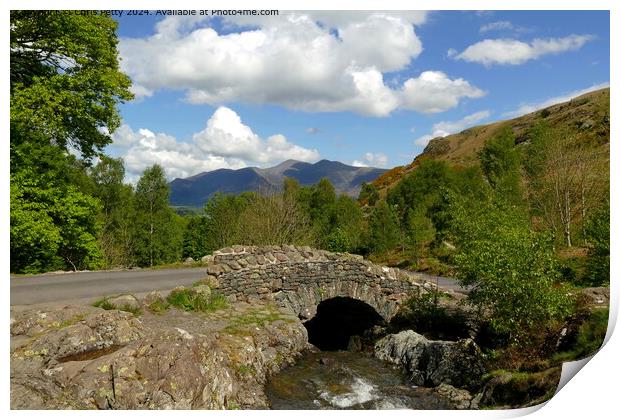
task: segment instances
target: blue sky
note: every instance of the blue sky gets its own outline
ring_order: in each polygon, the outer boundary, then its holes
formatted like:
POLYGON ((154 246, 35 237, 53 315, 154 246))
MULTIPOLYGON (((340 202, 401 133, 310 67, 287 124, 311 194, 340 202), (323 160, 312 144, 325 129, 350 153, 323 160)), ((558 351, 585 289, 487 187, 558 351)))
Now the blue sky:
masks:
POLYGON ((349 164, 391 167, 409 163, 432 137, 446 135, 479 124, 513 117, 609 84, 609 13, 592 11, 436 12, 351 12, 289 12, 266 18, 238 18, 120 17, 119 24, 121 67, 133 80, 136 99, 121 106, 123 125, 113 136, 115 142, 107 149, 111 155, 124 157, 130 181, 155 162, 163 165, 170 179, 215 169, 273 165, 290 158, 313 162, 320 159, 338 160, 349 164))

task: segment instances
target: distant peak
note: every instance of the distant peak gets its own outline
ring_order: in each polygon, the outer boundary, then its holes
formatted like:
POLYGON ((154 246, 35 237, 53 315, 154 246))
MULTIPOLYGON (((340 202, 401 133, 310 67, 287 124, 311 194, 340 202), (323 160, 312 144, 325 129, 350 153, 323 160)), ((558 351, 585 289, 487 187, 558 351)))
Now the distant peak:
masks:
POLYGON ((273 168, 277 168, 285 166, 289 166, 298 163, 302 162, 297 160, 292 159, 288 159, 274 166, 273 167, 273 168))

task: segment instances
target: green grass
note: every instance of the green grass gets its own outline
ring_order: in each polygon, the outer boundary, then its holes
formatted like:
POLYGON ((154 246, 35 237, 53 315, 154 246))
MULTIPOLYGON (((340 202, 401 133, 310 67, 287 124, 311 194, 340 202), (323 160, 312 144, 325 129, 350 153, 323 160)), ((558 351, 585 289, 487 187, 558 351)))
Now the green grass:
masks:
POLYGON ((152 270, 169 269, 191 268, 198 267, 204 267, 204 264, 199 260, 192 263, 188 264, 182 262, 167 263, 156 265, 149 267, 145 267, 144 269, 152 270))
POLYGON ((237 316, 231 318, 228 325, 222 330, 225 332, 232 335, 247 335, 252 327, 261 327, 269 323, 279 320, 287 322, 295 322, 284 316, 273 307, 268 306, 255 309, 245 314, 237 316), (264 313, 265 309, 267 309, 269 313, 264 313))
POLYGON ((103 297, 92 304, 92 306, 100 308, 106 310, 112 310, 117 309, 116 306, 109 302, 109 298, 107 297, 103 297))
POLYGON ((150 303, 147 307, 151 312, 159 314, 165 312, 170 306, 170 304, 166 301, 162 299, 157 299, 150 303))
POLYGON ((238 372, 243 375, 250 374, 254 373, 254 369, 252 367, 242 364, 241 365, 237 365, 236 368, 237 372, 238 372))
POLYGON ((85 312, 84 314, 79 314, 69 319, 63 321, 59 323, 54 323, 53 322, 52 327, 56 329, 62 329, 75 324, 79 322, 84 320, 86 316, 85 312))
POLYGON ((560 362, 576 360, 589 356, 599 350, 603 343, 606 334, 609 315, 609 308, 599 308, 593 310, 591 314, 588 318, 579 328, 577 336, 573 344, 570 349, 564 352, 558 353, 553 356, 553 362, 560 362))
POLYGON ((202 285, 205 285, 211 287, 211 283, 207 278, 203 278, 194 282, 192 285, 194 287, 202 285))
POLYGON ((108 297, 103 297, 92 304, 92 306, 100 308, 106 310, 115 310, 117 309, 123 311, 132 313, 136 317, 141 315, 142 311, 140 307, 133 306, 129 304, 125 304, 120 307, 118 307, 110 302, 108 297))
POLYGON ((192 289, 182 289, 180 290, 172 291, 168 296, 166 300, 170 305, 186 311, 197 312, 210 312, 227 307, 227 301, 225 296, 215 292, 209 296, 199 293, 192 289))
POLYGON ((233 401, 228 403, 226 407, 227 410, 240 410, 241 408, 241 406, 237 403, 233 401))
POLYGON ((506 382, 497 384, 492 396, 492 400, 487 402, 487 405, 480 408, 484 409, 514 407, 524 407, 539 404, 549 399, 554 395, 561 372, 560 367, 555 367, 538 372, 525 372, 506 370, 501 369, 492 371, 483 376, 483 381, 486 382, 492 379, 500 376, 507 375, 506 382))
POLYGON ((132 313, 133 315, 137 317, 141 315, 142 315, 142 311, 140 307, 133 306, 128 304, 125 304, 118 308, 119 310, 132 313))

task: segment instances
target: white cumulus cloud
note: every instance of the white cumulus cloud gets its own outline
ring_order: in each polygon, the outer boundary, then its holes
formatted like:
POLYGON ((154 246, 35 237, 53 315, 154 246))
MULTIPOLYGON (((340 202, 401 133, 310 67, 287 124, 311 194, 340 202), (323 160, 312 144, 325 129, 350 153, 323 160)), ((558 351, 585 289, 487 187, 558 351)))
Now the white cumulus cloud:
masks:
POLYGON ((290 159, 305 161, 317 161, 320 156, 317 150, 304 148, 290 142, 281 134, 275 134, 264 140, 254 133, 251 128, 243 124, 239 116, 231 108, 219 107, 207 122, 205 129, 193 135, 192 142, 183 142, 170 135, 163 133, 157 133, 145 128, 135 130, 125 123, 112 135, 113 141, 111 147, 113 154, 123 158, 128 172, 128 180, 135 180, 148 167, 156 163, 161 165, 169 178, 184 178, 201 172, 224 168, 236 169, 255 164, 260 166, 277 163, 283 160, 290 159))
POLYGON ((562 53, 562 52, 578 50, 588 42, 595 38, 590 35, 571 35, 561 38, 535 39, 529 43, 513 39, 486 39, 469 46, 464 51, 459 54, 453 55, 454 58, 471 62, 481 63, 486 66, 490 66, 495 64, 504 65, 519 65, 531 60, 537 59, 545 55, 562 53))
POLYGON ((490 113, 488 110, 484 110, 468 115, 461 119, 456 121, 442 121, 437 123, 432 126, 432 132, 428 134, 421 136, 414 141, 415 144, 421 146, 426 146, 431 139, 438 137, 444 137, 451 134, 459 132, 490 117, 490 113))
POLYGON ((415 98, 427 95, 426 74, 442 74, 444 84, 434 84, 432 92, 438 99, 426 98, 423 112, 436 112, 456 105, 464 97, 477 97, 477 89, 462 79, 451 79, 441 72, 425 72, 404 82, 402 86, 390 87, 385 82, 383 74, 405 70, 424 48, 413 27, 424 22, 427 14, 419 12, 352 12, 286 12, 277 17, 249 17, 227 18, 224 23, 234 30, 220 33, 209 26, 209 20, 168 17, 157 24, 154 35, 142 38, 121 38, 119 45, 122 70, 129 74, 134 83, 133 91, 138 96, 151 96, 161 89, 172 89, 184 91, 189 103, 219 105, 234 102, 280 105, 291 109, 315 112, 332 112, 349 111, 372 116, 386 116, 398 108, 421 110, 415 98), (455 90, 456 85, 468 85, 464 91, 455 90))
POLYGON ((272 135, 265 140, 260 139, 249 127, 243 124, 239 116, 232 109, 225 107, 219 107, 208 121, 205 129, 198 133, 194 134, 193 139, 196 145, 204 152, 208 154, 215 154, 219 156, 239 158, 260 164, 277 162, 281 160, 292 159, 304 161, 318 160, 319 154, 315 149, 310 150, 291 143, 281 134, 272 135))
POLYGON ((397 16, 407 22, 414 25, 420 25, 426 22, 428 13, 425 11, 385 11, 343 10, 341 11, 319 10, 314 11, 292 12, 283 11, 277 16, 228 16, 224 17, 224 22, 236 26, 260 26, 262 27, 276 25, 280 23, 283 16, 301 13, 320 23, 325 26, 332 28, 337 28, 354 23, 362 21, 374 15, 381 14, 385 14, 391 16, 397 16))
POLYGON ((496 21, 481 26, 479 31, 482 33, 489 32, 489 31, 508 30, 514 29, 514 25, 511 22, 507 21, 496 21))
POLYGON ((385 168, 387 165, 389 159, 385 154, 381 153, 373 153, 367 152, 364 156, 362 160, 355 160, 352 162, 352 166, 363 167, 374 167, 385 168))
POLYGON ((456 106, 461 98, 478 98, 484 96, 485 92, 473 86, 464 79, 450 79, 445 73, 438 71, 425 71, 417 78, 410 78, 404 84, 401 92, 402 98, 402 107, 424 113, 435 113, 445 111, 456 106))

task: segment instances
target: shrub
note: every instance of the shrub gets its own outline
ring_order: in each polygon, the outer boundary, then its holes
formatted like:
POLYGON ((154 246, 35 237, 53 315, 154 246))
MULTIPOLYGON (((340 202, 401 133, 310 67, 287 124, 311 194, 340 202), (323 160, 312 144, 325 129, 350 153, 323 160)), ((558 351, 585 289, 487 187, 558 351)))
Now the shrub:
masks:
POLYGON ((588 255, 586 266, 586 274, 584 280, 585 285, 595 286, 608 285, 610 280, 610 209, 608 200, 599 210, 595 212, 590 220, 586 224, 586 235, 588 240, 592 245, 588 255))
POLYGON ((135 316, 141 316, 142 312, 141 308, 130 304, 125 304, 119 307, 110 302, 108 297, 103 297, 95 302, 92 306, 100 308, 106 310, 119 310, 131 313, 135 316))
POLYGON ((398 327, 410 328, 432 339, 447 339, 451 340, 468 337, 468 330, 465 318, 462 313, 455 311, 448 311, 445 307, 440 305, 440 300, 449 296, 441 291, 422 292, 418 290, 417 292, 411 295, 405 303, 399 318, 395 324, 405 324, 398 327))
POLYGON ((488 318, 497 332, 509 334, 513 342, 523 346, 543 328, 555 321, 564 319, 571 313, 572 301, 567 289, 559 282, 561 278, 553 252, 553 245, 550 237, 533 231, 525 214, 519 208, 496 198, 476 203, 471 200, 466 202, 452 195, 451 199, 452 227, 458 250, 454 258, 458 277, 463 285, 471 288, 468 299, 478 310, 488 318))
POLYGON ((227 306, 227 302, 226 297, 218 293, 213 293, 210 295, 203 294, 191 289, 177 289, 179 290, 174 290, 167 296, 167 303, 173 306, 186 311, 201 312, 208 312, 223 308, 227 306))
POLYGON ((167 310, 170 306, 170 304, 162 299, 157 299, 149 303, 147 307, 150 311, 156 313, 161 313, 167 310))
POLYGON ((349 250, 351 246, 349 241, 347 237, 340 228, 335 229, 327 238, 326 243, 327 241, 327 250, 334 252, 345 252, 349 250))
POLYGON ((102 308, 100 309, 109 310, 118 309, 113 304, 109 302, 109 298, 107 297, 103 297, 95 302, 92 306, 102 308))
POLYGON ((603 343, 607 330, 609 315, 609 308, 600 308, 592 311, 591 313, 579 327, 576 336, 567 350, 555 355, 554 360, 558 361, 577 360, 591 355, 600 349, 603 343))
POLYGON ((142 312, 141 308, 128 304, 124 304, 124 305, 117 309, 119 309, 119 310, 132 313, 136 317, 141 315, 143 313, 142 312))

